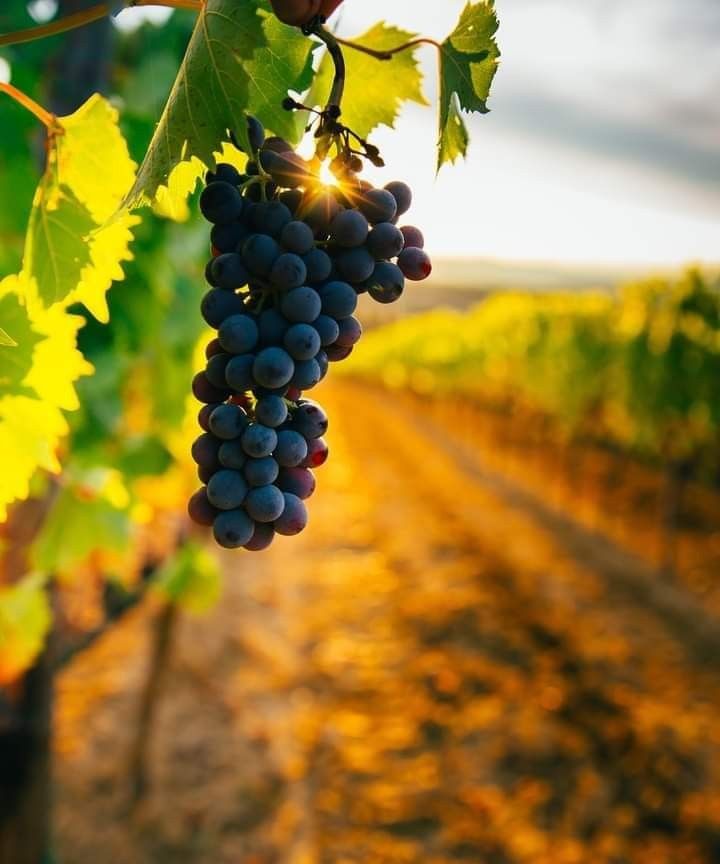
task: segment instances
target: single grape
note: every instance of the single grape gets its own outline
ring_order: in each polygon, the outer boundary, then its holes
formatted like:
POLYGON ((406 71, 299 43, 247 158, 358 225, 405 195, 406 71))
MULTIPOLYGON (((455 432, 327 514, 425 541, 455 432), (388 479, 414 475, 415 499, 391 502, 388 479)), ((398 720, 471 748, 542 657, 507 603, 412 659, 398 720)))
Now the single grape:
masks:
POLYGON ((360 339, 363 331, 360 321, 353 317, 348 317, 339 321, 339 334, 336 340, 335 344, 342 347, 351 347, 357 343, 360 339))
POLYGON ((202 488, 195 492, 189 500, 188 505, 188 513, 190 517, 196 524, 207 527, 211 527, 219 511, 208 500, 206 488, 202 488))
POLYGON ((293 215, 296 214, 303 198, 303 192, 299 189, 288 189, 281 192, 278 198, 286 205, 293 215))
POLYGON ((213 386, 221 390, 226 389, 227 384, 225 375, 227 365, 232 356, 225 353, 215 355, 210 358, 206 366, 205 373, 208 380, 213 386))
POLYGON ((247 115, 247 124, 248 138, 253 151, 257 151, 262 147, 265 140, 265 133, 263 125, 258 119, 251 115, 247 115))
POLYGON ((203 403, 224 402, 229 394, 227 390, 215 387, 209 381, 204 371, 197 373, 194 377, 192 383, 192 390, 193 394, 198 401, 203 403))
POLYGON ((242 436, 242 445, 247 455, 256 458, 261 458, 270 455, 274 450, 277 444, 278 436, 274 429, 270 428, 258 423, 254 423, 247 427, 242 436))
POLYGON ((298 388, 291 387, 287 391, 285 398, 290 402, 294 403, 298 401, 302 395, 298 388))
POLYGON ((316 235, 327 234, 332 221, 342 208, 331 192, 324 191, 317 193, 312 193, 304 199, 300 209, 303 219, 312 229, 316 235))
POLYGON ((277 460, 270 456, 259 458, 252 458, 247 460, 244 467, 244 475, 249 485, 253 487, 271 485, 276 479, 279 472, 279 466, 277 460))
POLYGON ((207 343, 205 350, 205 355, 208 360, 217 355, 224 353, 218 339, 214 338, 207 343))
POLYGON ((262 551, 268 548, 274 540, 275 535, 275 531, 272 525, 268 523, 259 523, 255 523, 253 536, 248 542, 243 545, 243 548, 249 551, 262 551))
POLYGON ((230 404, 224 404, 217 407, 210 417, 209 423, 211 432, 217 437, 223 440, 232 440, 240 436, 250 422, 244 411, 238 406, 230 404))
POLYGON ((281 388, 290 382, 295 370, 294 363, 291 357, 284 349, 277 347, 269 347, 261 350, 256 357, 253 366, 253 375, 256 382, 261 386, 273 389, 281 388))
POLYGON ((374 226, 368 237, 367 243, 367 247, 369 251, 377 261, 384 260, 396 257, 402 250, 405 244, 405 240, 401 230, 389 222, 382 222, 374 226))
POLYGON ((291 536, 296 535, 303 531, 308 522, 308 515, 306 506, 301 499, 291 493, 283 492, 284 504, 284 508, 281 515, 274 522, 274 528, 277 533, 286 536, 291 536))
POLYGON ((208 482, 207 491, 208 498, 211 504, 221 510, 231 510, 240 506, 244 501, 248 491, 248 487, 243 476, 240 472, 229 469, 219 469, 208 482))
POLYGON ((307 455, 308 449, 307 441, 299 432, 288 429, 282 429, 277 436, 277 444, 274 451, 274 458, 280 466, 288 468, 295 467, 301 464, 307 455))
POLYGON ((281 469, 276 484, 282 491, 292 494, 303 500, 311 497, 316 487, 316 482, 313 474, 310 470, 298 467, 294 468, 281 469))
POLYGON ((224 441, 219 448, 218 457, 219 462, 223 467, 236 470, 242 470, 248 458, 243 449, 241 440, 236 439, 234 440, 224 441))
POLYGON ((427 278, 432 271, 432 264, 430 258, 424 250, 414 247, 409 247, 399 255, 397 264, 405 277, 413 281, 421 281, 427 278))
POLYGON ((257 344, 259 336, 257 324, 253 318, 244 314, 238 314, 229 317, 219 326, 218 335, 221 346, 229 353, 239 355, 247 353, 253 350, 257 344))
POLYGON ((341 252, 337 257, 335 261, 340 276, 347 281, 353 283, 361 283, 371 275, 375 266, 375 259, 365 247, 359 247, 341 252))
POLYGON ((259 340, 258 344, 262 347, 282 344, 285 332, 290 325, 280 312, 273 308, 263 310, 258 318, 259 340))
POLYGON ((382 222, 392 222, 396 215, 397 209, 397 204, 395 198, 389 191, 382 189, 371 189, 363 192, 358 201, 358 205, 360 210, 371 223, 376 224, 382 222))
POLYGON ((218 456, 221 442, 215 436, 210 433, 203 433, 194 440, 191 449, 191 455, 195 463, 206 468, 215 469, 220 466, 218 456))
POLYGON ((277 153, 272 151, 262 151, 261 163, 266 172, 270 174, 275 182, 280 186, 286 188, 295 188, 304 184, 310 176, 307 164, 300 156, 292 152, 277 153))
POLYGON ((338 337, 340 330, 338 322, 330 316, 322 314, 313 322, 313 326, 320 336, 321 346, 325 346, 333 344, 338 337))
POLYGON ((269 235, 276 237, 280 235, 283 229, 292 219, 292 214, 288 207, 280 201, 275 200, 258 203, 254 208, 250 221, 251 226, 256 230, 269 235))
POLYGON ((288 251, 299 255, 303 255, 309 252, 314 247, 314 236, 310 227, 302 221, 295 220, 287 222, 282 229, 280 236, 280 242, 288 251))
POLYGON ((305 281, 307 273, 306 267, 301 257, 293 253, 287 252, 280 255, 275 261, 269 275, 270 281, 273 286, 283 291, 290 290, 302 286, 305 281))
POLYGON ((212 412, 220 403, 203 404, 198 413, 198 424, 203 431, 208 432, 210 431, 209 422, 209 418, 212 412))
POLYGON ((283 138, 278 136, 271 136, 266 138, 263 146, 263 150, 269 150, 280 153, 289 152, 293 152, 293 146, 283 138))
POLYGON ((363 245, 368 236, 369 228, 367 220, 363 214, 357 210, 344 210, 335 216, 330 226, 331 237, 334 242, 343 247, 353 248, 363 245))
POLYGON ((243 245, 242 250, 243 261, 252 273, 261 277, 268 277, 273 265, 282 251, 277 242, 267 234, 254 234, 249 236, 243 245))
POLYGON ((412 203, 412 192, 409 186, 405 183, 401 181, 393 181, 385 185, 384 189, 392 194, 396 203, 396 216, 400 216, 408 211, 412 203))
POLYGON ((229 183, 218 181, 206 186, 200 196, 199 204, 202 214, 208 221, 216 224, 229 223, 240 218, 243 210, 243 200, 237 188, 229 183))
POLYGON ((303 257, 307 272, 307 283, 312 284, 324 281, 331 275, 333 265, 330 257, 325 251, 315 248, 307 252, 303 257))
POLYGON ((287 320, 296 323, 312 323, 320 314, 322 306, 320 296, 317 291, 307 286, 303 286, 291 290, 282 297, 280 307, 282 313, 287 320))
POLYGON ((249 277, 247 270, 244 265, 241 255, 235 252, 228 252, 214 258, 211 270, 214 282, 217 287, 231 291, 247 285, 249 277))
POLYGON ((301 390, 307 390, 311 389, 318 384, 323 377, 319 363, 313 358, 295 363, 295 372, 291 381, 291 385, 301 390))
POLYGON ((328 426, 328 419, 326 414, 322 407, 317 403, 311 400, 302 399, 298 404, 292 415, 292 427, 307 439, 317 438, 323 436, 327 430, 328 426))
POLYGON ((323 437, 311 439, 307 442, 308 448, 307 456, 300 465, 300 467, 310 469, 322 466, 327 460, 329 453, 329 448, 323 437))
POLYGON ((226 318, 243 310, 242 298, 234 293, 220 288, 213 288, 204 295, 201 304, 201 314, 205 321, 212 327, 217 329, 226 318))
POLYGON ((214 225, 211 231, 211 245, 222 253, 234 253, 246 238, 249 232, 242 222, 235 221, 230 223, 214 225))
POLYGON ((238 509, 220 513, 213 523, 213 532, 216 542, 224 548, 233 549, 241 547, 252 540, 254 532, 254 523, 244 510, 238 509))
POLYGON ((227 385, 234 391, 238 393, 242 393, 250 389, 254 382, 253 371, 253 367, 255 360, 255 355, 251 354, 244 354, 232 358, 228 363, 225 370, 225 374, 227 385))
POLYGON ((424 248, 424 237, 420 229, 413 226, 403 226, 399 229, 405 238, 405 248, 424 248))
POLYGON ((357 295, 353 288, 348 283, 340 281, 334 281, 326 284, 320 290, 322 314, 338 319, 346 318, 352 315, 357 307, 357 295))
POLYGON ((329 360, 327 355, 326 350, 322 350, 314 357, 315 361, 318 365, 320 373, 320 380, 324 379, 328 371, 329 365, 329 360))
POLYGON ((240 185, 241 181, 241 174, 235 166, 227 163, 218 163, 215 169, 207 172, 205 176, 206 185, 217 181, 228 183, 234 186, 240 185))
POLYGON ((282 425, 287 418, 288 414, 287 406, 284 400, 278 396, 270 395, 259 398, 255 407, 255 416, 258 422, 264 425, 272 428, 276 428, 282 425))
POLYGON ((353 352, 353 346, 347 347, 336 345, 330 345, 325 350, 327 357, 330 362, 338 362, 347 358, 353 352))
POLYGON ((370 296, 378 302, 385 304, 394 302, 403 294, 404 284, 404 275, 397 265, 387 262, 378 262, 375 268, 369 290, 370 296))
POLYGON ((216 466, 211 468, 202 465, 198 465, 197 470, 198 478, 202 484, 207 485, 207 484, 219 466, 216 466))
POLYGON ((314 357, 320 349, 321 345, 320 335, 313 325, 303 323, 299 323, 291 326, 284 335, 284 346, 288 352, 295 361, 303 361, 308 360, 314 357))
POLYGON ((247 495, 245 502, 245 507, 249 516, 257 522, 266 523, 273 522, 282 515, 285 505, 285 500, 281 491, 274 484, 252 488, 247 495))

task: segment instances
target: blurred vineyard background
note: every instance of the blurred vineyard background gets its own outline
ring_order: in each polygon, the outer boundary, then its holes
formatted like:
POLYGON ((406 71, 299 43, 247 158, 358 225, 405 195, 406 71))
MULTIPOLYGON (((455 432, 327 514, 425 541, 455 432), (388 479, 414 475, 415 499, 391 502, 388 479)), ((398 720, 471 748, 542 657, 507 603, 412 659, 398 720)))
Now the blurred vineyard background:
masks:
MULTIPOLYGON (((708 864, 720 860, 720 580, 720 283, 714 266, 588 265, 442 257, 430 282, 410 287, 398 307, 360 309, 366 332, 352 358, 324 382, 317 397, 329 409, 331 455, 311 504, 311 527, 299 538, 282 538, 263 555, 217 555, 188 525, 183 504, 197 484, 189 455, 197 406, 187 394, 206 334, 196 309, 202 293, 208 231, 197 219, 177 222, 145 212, 123 283, 109 292, 110 322, 100 323, 84 312, 78 345, 96 371, 78 382, 80 409, 70 414, 60 477, 36 476, 31 500, 14 506, 0 536, 0 863, 25 864, 4 842, 11 821, 37 832, 37 799, 25 810, 12 809, 15 790, 39 765, 26 759, 23 715, 53 727, 53 787, 54 804, 53 846, 57 864, 203 862, 218 864, 451 864, 590 864, 708 864), (55 711, 39 681, 56 676, 55 711)), ((74 110, 95 88, 113 96, 134 161, 140 161, 190 33, 192 15, 179 13, 127 29, 105 21, 74 34, 2 52, 14 83, 61 114, 74 110)), ((8 274, 19 267, 27 218, 43 157, 34 121, 9 101, 0 103, 0 270, 8 274)), ((32 24, 27 6, 0 11, 0 32, 32 24)), ((58 10, 33 3, 35 18, 58 10)), ((60 0, 63 14, 83 4, 60 0)))

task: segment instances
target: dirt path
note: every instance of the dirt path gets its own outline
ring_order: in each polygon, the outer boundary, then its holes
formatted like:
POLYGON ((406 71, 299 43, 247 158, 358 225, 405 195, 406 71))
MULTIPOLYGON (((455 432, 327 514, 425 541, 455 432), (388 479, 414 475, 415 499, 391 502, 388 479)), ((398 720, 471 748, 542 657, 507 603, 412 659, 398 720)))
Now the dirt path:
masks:
POLYGON ((663 599, 644 604, 633 561, 561 524, 485 472, 437 422, 415 414, 386 394, 343 383, 325 387, 319 398, 330 411, 332 459, 319 475, 310 529, 299 538, 279 541, 266 555, 229 557, 225 600, 208 619, 184 620, 153 747, 153 795, 138 813, 129 813, 123 771, 144 657, 149 613, 144 609, 70 667, 61 679, 58 712, 58 847, 61 864, 199 862, 211 864, 387 864, 623 862, 713 862, 720 859, 720 735, 716 721, 720 697, 715 670, 702 660, 712 645, 712 621, 699 642, 684 612, 668 616, 663 599))

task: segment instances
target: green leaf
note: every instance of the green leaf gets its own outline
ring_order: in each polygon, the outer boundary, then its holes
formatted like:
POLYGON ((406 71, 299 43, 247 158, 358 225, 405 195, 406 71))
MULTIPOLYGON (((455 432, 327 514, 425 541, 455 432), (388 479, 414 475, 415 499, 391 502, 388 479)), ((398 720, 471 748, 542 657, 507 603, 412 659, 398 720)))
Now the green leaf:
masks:
POLYGON ((72 577, 75 568, 86 560, 90 554, 98 550, 112 550, 123 551, 129 542, 130 522, 127 508, 119 506, 114 494, 116 482, 113 477, 109 489, 103 485, 107 480, 107 472, 98 473, 98 477, 87 476, 86 482, 77 482, 63 488, 52 507, 44 526, 32 549, 32 559, 35 567, 43 572, 72 577))
POLYGON ((275 15, 262 12, 262 27, 266 44, 255 52, 252 61, 245 64, 249 80, 248 111, 259 119, 268 129, 294 143, 301 137, 305 122, 294 112, 282 110, 282 102, 290 90, 300 93, 305 91, 311 84, 313 73, 312 63, 314 51, 321 46, 305 37, 299 28, 287 26, 279 21, 275 15))
POLYGON ((220 594, 221 580, 220 569, 217 561, 205 547, 189 542, 182 546, 170 560, 166 562, 156 576, 156 583, 159 589, 165 593, 169 599, 180 604, 186 610, 197 613, 205 612, 217 602, 220 594))
POLYGON ((494 36, 498 28, 498 22, 494 7, 494 0, 483 0, 477 3, 468 3, 462 13, 455 29, 442 44, 440 50, 440 95, 439 118, 438 169, 447 162, 454 162, 458 157, 466 154, 469 138, 466 126, 461 114, 461 109, 469 112, 488 113, 486 104, 493 79, 497 69, 500 53, 494 36))
MULTIPOLYGON (((130 207, 152 202, 160 186, 170 186, 172 171, 183 162, 198 161, 207 166, 215 165, 214 153, 228 136, 228 130, 234 131, 239 140, 247 145, 247 133, 244 120, 249 98, 250 78, 245 63, 253 59, 254 52, 265 45, 262 21, 254 2, 233 0, 208 0, 199 15, 182 64, 136 180, 124 203, 130 207)), ((180 181, 177 192, 184 197, 194 186, 199 171, 196 164, 180 181)))
POLYGON ((13 335, 13 339, 3 331, 8 341, 1 344, 18 346, 12 351, 4 351, 0 357, 0 394, 8 392, 26 392, 23 382, 32 365, 34 346, 43 338, 33 328, 27 309, 20 296, 10 288, 15 284, 11 278, 0 282, 0 318, 13 335))
POLYGON ((7 347, 17 347, 18 343, 2 328, 0 326, 0 346, 7 347))
MULTIPOLYGON (((342 123, 364 138, 380 124, 393 128, 403 103, 408 100, 423 105, 428 104, 422 90, 422 76, 416 56, 416 48, 400 52, 387 61, 380 61, 366 54, 350 49, 345 50, 346 70, 346 85, 342 108, 342 123)), ((364 34, 350 41, 382 51, 396 47, 414 38, 414 34, 380 22, 364 34)), ((329 96, 334 72, 332 59, 326 54, 322 61, 308 98, 311 105, 324 106, 329 96)))
POLYGON ((25 271, 36 280, 39 296, 44 306, 49 306, 64 299, 74 291, 81 279, 82 270, 90 264, 90 248, 86 238, 96 225, 85 208, 67 187, 58 187, 47 176, 38 188, 29 221, 24 263, 25 271))
POLYGON ((34 296, 45 308, 61 302, 82 302, 100 321, 108 321, 108 314, 105 296, 112 282, 123 278, 121 262, 129 259, 130 228, 140 220, 126 213, 111 220, 134 176, 134 166, 119 128, 117 111, 102 97, 94 95, 73 114, 59 119, 62 133, 51 137, 47 168, 36 192, 28 226, 22 270, 37 290, 34 296))
POLYGON ((44 581, 38 574, 26 577, 10 587, 0 588, 0 684, 7 684, 13 680, 31 665, 43 647, 51 622, 51 612, 44 581))

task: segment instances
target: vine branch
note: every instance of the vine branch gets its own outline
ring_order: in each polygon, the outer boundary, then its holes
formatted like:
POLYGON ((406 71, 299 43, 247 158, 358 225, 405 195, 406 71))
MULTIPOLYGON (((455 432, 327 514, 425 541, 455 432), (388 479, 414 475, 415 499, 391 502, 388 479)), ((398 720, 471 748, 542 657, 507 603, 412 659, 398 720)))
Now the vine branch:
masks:
MULTIPOLYGON (((55 21, 18 31, 0 34, 0 47, 9 45, 22 44, 66 32, 94 22, 113 14, 113 3, 103 2, 84 10, 77 12, 55 21)), ((203 4, 202 0, 131 0, 125 8, 158 5, 199 12, 203 4)))
POLYGON ((368 55, 382 61, 389 61, 396 54, 422 44, 432 45, 439 50, 442 50, 442 45, 437 41, 428 37, 419 37, 402 44, 386 50, 378 50, 335 36, 335 41, 341 45, 368 55))
POLYGON ((53 133, 57 133, 62 131, 56 117, 36 102, 30 97, 9 83, 0 82, 0 91, 5 93, 29 111, 53 133))
POLYGON ((334 65, 335 71, 331 92, 326 110, 329 116, 334 114, 333 119, 337 119, 340 115, 346 77, 346 66, 339 39, 319 23, 311 31, 325 43, 334 65))

